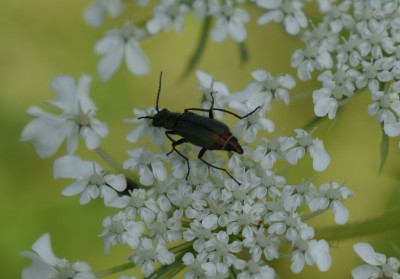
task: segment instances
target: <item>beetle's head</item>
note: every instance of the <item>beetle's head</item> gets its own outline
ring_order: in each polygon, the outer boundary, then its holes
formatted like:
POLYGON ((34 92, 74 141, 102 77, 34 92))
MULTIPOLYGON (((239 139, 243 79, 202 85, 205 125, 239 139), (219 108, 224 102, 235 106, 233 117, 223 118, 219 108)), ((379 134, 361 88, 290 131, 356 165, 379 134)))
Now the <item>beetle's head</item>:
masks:
POLYGON ((165 124, 171 113, 168 109, 162 109, 162 110, 156 113, 152 118, 153 119, 152 124, 155 127, 165 127, 165 124))

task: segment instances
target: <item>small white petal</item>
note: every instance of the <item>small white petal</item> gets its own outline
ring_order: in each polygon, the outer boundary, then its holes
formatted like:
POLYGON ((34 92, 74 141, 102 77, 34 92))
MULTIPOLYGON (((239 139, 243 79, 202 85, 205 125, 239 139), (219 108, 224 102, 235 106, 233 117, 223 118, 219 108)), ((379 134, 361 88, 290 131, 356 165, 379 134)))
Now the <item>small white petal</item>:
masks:
POLYGON ((121 41, 115 41, 115 45, 113 49, 108 51, 108 53, 102 58, 98 64, 98 72, 100 77, 102 81, 108 81, 118 68, 121 64, 123 56, 124 50, 123 42, 121 41))
POLYGON ((124 175, 122 174, 115 175, 111 174, 107 175, 104 178, 107 184, 108 184, 114 189, 120 192, 125 190, 127 185, 126 179, 124 175))
POLYGON ((77 99, 79 103, 80 107, 85 114, 93 115, 96 111, 97 109, 93 101, 90 99, 89 95, 90 91, 90 87, 92 79, 90 76, 82 74, 79 80, 79 82, 76 91, 77 99))
POLYGON ((140 181, 140 183, 146 186, 152 185, 154 181, 153 173, 151 171, 147 166, 143 166, 139 171, 140 181))
POLYGON ((227 37, 228 33, 228 24, 226 19, 219 18, 216 25, 212 31, 211 34, 212 39, 217 42, 221 42, 222 41, 227 37))
POLYGON ((292 253, 292 263, 290 267, 293 272, 295 273, 299 273, 303 270, 305 262, 304 257, 304 255, 299 251, 297 250, 292 253))
POLYGON ((211 215, 207 215, 202 221, 202 225, 207 229, 214 229, 217 224, 218 218, 215 214, 209 214, 211 215))
POLYGON ((382 265, 386 263, 386 257, 385 255, 380 253, 376 253, 373 248, 369 243, 361 242, 354 245, 353 248, 358 255, 362 259, 367 263, 375 266, 382 265))
POLYGON ((73 196, 78 194, 84 191, 88 183, 88 181, 78 181, 70 185, 63 189, 62 194, 65 196, 73 196))
POLYGON ((90 127, 101 137, 105 137, 108 135, 109 131, 108 126, 104 123, 96 119, 91 119, 90 127))
POLYGON ((246 38, 247 34, 246 30, 242 22, 239 22, 235 20, 231 20, 228 25, 228 31, 229 33, 235 41, 239 42, 243 42, 246 38))
POLYGON ((332 205, 331 203, 331 208, 332 210, 335 214, 335 221, 336 223, 341 225, 346 223, 348 220, 349 216, 349 212, 347 208, 343 206, 343 205, 341 202, 337 201, 333 201, 332 205))
POLYGON ((296 19, 292 16, 286 16, 284 19, 284 25, 286 29, 286 30, 289 34, 294 35, 298 34, 300 30, 300 27, 296 19))
POLYGON ((161 161, 153 161, 151 164, 154 176, 158 181, 163 181, 165 180, 167 176, 167 172, 165 168, 161 161))
POLYGON ((315 262, 319 270, 323 272, 327 271, 330 268, 331 264, 331 257, 329 253, 329 247, 328 243, 324 240, 318 240, 320 241, 313 240, 309 242, 309 253, 315 262))
POLYGON ((87 148, 91 150, 95 149, 100 146, 100 139, 99 135, 94 132, 91 128, 87 127, 82 127, 80 130, 80 134, 81 136, 84 140, 87 148))
POLYGON ((387 135, 391 137, 395 137, 400 135, 400 122, 396 122, 394 123, 388 123, 384 125, 384 130, 387 135))
POLYGON ((91 26, 95 27, 99 27, 103 24, 104 20, 104 11, 102 7, 99 3, 100 2, 97 2, 92 5, 89 6, 85 11, 84 16, 86 20, 91 26))
POLYGON ((324 149, 322 141, 317 139, 313 139, 313 145, 309 147, 309 149, 310 155, 313 160, 313 166, 314 170, 322 172, 323 171, 327 168, 330 163, 330 157, 328 153, 324 149))
POLYGON ((377 267, 365 264, 352 269, 352 275, 354 279, 367 279, 365 278, 372 279, 376 279, 381 278, 382 274, 382 271, 377 267))
POLYGON ((297 147, 290 150, 286 153, 286 157, 287 161, 291 164, 296 164, 298 160, 305 156, 305 151, 303 147, 297 147))
POLYGON ((20 140, 23 141, 29 141, 34 147, 39 157, 44 158, 49 157, 57 151, 61 145, 67 134, 66 127, 62 122, 48 120, 46 119, 40 118, 33 120, 26 125, 22 133, 20 140))
POLYGON ((51 265, 56 265, 60 260, 60 259, 56 257, 52 249, 51 244, 50 235, 47 233, 43 235, 37 240, 36 240, 32 247, 32 250, 36 252, 42 259, 51 265))
POLYGON ((131 39, 130 39, 126 45, 125 48, 126 62, 127 66, 131 73, 138 75, 144 75, 149 73, 150 71, 150 63, 146 55, 141 49, 139 45, 135 40, 131 39))

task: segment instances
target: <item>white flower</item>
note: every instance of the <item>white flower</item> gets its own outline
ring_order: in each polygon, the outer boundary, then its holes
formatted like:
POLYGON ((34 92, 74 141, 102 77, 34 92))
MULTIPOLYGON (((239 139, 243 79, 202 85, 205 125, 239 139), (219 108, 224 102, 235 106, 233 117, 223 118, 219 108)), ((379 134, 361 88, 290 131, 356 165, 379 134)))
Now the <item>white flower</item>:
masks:
MULTIPOLYGON (((229 93, 228 87, 223 83, 219 81, 214 81, 214 78, 210 75, 204 72, 200 71, 196 71, 196 75, 199 81, 197 89, 202 92, 204 96, 204 100, 201 105, 202 108, 206 109, 210 108, 210 104, 214 97, 214 108, 221 108, 225 107, 228 103, 228 99, 230 98, 229 93)), ((219 111, 214 111, 213 114, 218 118, 222 118, 223 113, 219 111)))
POLYGON ((123 196, 114 200, 113 204, 118 202, 119 208, 125 208, 124 212, 129 220, 133 220, 138 217, 147 224, 151 223, 156 219, 157 208, 152 208, 156 210, 155 211, 149 208, 147 201, 151 199, 151 193, 142 189, 135 189, 130 192, 130 196, 123 196))
POLYGON ((32 248, 33 252, 27 251, 21 253, 21 256, 31 259, 33 261, 31 265, 25 268, 22 273, 22 279, 39 279, 48 278, 61 279, 65 278, 78 279, 96 279, 97 277, 91 272, 91 268, 87 263, 78 261, 72 264, 66 259, 60 259, 55 256, 52 250, 49 233, 45 233, 33 244, 32 248))
POLYGON ((350 33, 348 39, 342 38, 343 42, 342 44, 337 44, 336 48, 337 56, 336 56, 339 63, 344 64, 348 61, 350 65, 354 67, 359 65, 362 59, 361 53, 360 53, 359 49, 359 45, 361 41, 359 35, 354 33, 350 33))
POLYGON ((87 22, 91 25, 95 27, 100 27, 103 23, 105 14, 108 13, 111 17, 116 18, 120 16, 122 14, 123 10, 122 0, 97 0, 89 6, 85 11, 84 15, 87 22))
POLYGON ((383 57, 385 58, 380 58, 369 62, 365 60, 361 61, 362 67, 363 69, 360 75, 357 79, 355 83, 357 87, 361 89, 367 86, 371 92, 375 90, 374 89, 379 87, 378 84, 379 81, 383 82, 387 82, 393 79, 393 74, 391 71, 394 65, 394 59, 383 57))
POLYGON ((110 246, 118 244, 128 244, 132 248, 137 248, 139 245, 141 236, 144 232, 145 228, 144 224, 140 221, 137 222, 130 219, 124 212, 120 211, 115 215, 111 217, 106 217, 103 221, 103 226, 104 228, 102 232, 99 236, 103 238, 103 244, 105 253, 109 253, 110 246))
POLYGON ((164 156, 161 154, 155 154, 142 148, 134 149, 128 151, 130 158, 123 163, 123 168, 128 169, 135 170, 139 172, 140 179, 140 183, 146 186, 152 185, 154 183, 154 179, 157 179, 159 181, 163 181, 167 178, 167 173, 165 168, 161 160, 164 156))
POLYGON ((94 118, 97 108, 89 97, 89 88, 91 81, 90 76, 82 75, 78 84, 69 76, 60 75, 54 78, 51 82, 51 87, 56 91, 57 99, 47 102, 63 111, 62 115, 54 115, 46 112, 35 106, 29 108, 28 113, 37 118, 28 123, 23 130, 21 137, 21 141, 28 141, 32 143, 36 151, 40 157, 48 157, 54 154, 58 149, 64 140, 67 139, 67 152, 72 155, 76 150, 78 146, 78 134, 82 137, 88 149, 96 149, 100 144, 100 138, 108 135, 108 128, 105 124, 94 118))
POLYGON ((295 129, 296 134, 296 138, 298 145, 288 151, 286 155, 287 161, 291 164, 296 164, 298 159, 302 158, 307 151, 313 160, 313 166, 314 170, 321 172, 327 168, 330 163, 330 156, 326 151, 323 145, 322 141, 316 138, 315 139, 311 139, 312 132, 308 133, 301 129, 295 129))
POLYGON ((147 36, 145 30, 135 26, 132 23, 128 22, 119 29, 115 29, 109 30, 103 38, 95 44, 95 52, 103 57, 98 64, 98 72, 102 81, 108 81, 119 67, 125 55, 125 61, 128 68, 131 73, 137 75, 144 75, 149 73, 150 69, 150 64, 146 55, 141 49, 139 43, 142 40, 147 36))
POLYGON ((380 19, 380 20, 384 19, 386 15, 382 6, 384 2, 378 1, 355 1, 353 5, 355 19, 359 22, 367 21, 371 19, 371 18, 380 19))
POLYGON ((240 252, 242 249, 242 243, 237 240, 230 243, 228 234, 224 231, 219 231, 217 234, 213 234, 212 238, 205 242, 204 247, 205 251, 207 251, 210 262, 215 263, 221 263, 229 267, 233 265, 236 269, 243 269, 245 266, 245 261, 242 260, 236 257, 234 254, 240 252))
POLYGON ((273 96, 276 100, 283 101, 288 106, 290 98, 289 94, 288 89, 292 89, 295 87, 296 83, 293 77, 289 74, 283 75, 278 75, 277 77, 273 77, 270 73, 264 70, 256 70, 252 72, 253 79, 254 77, 255 82, 251 83, 250 85, 254 91, 267 94, 273 96))
POLYGON ((219 0, 198 0, 193 2, 192 7, 192 8, 195 13, 197 18, 201 20, 202 20, 207 16, 211 16, 217 14, 220 8, 220 5, 219 0))
POLYGON ((254 112, 244 118, 240 120, 232 129, 235 135, 241 135, 243 139, 246 143, 250 143, 254 142, 257 138, 258 130, 264 130, 269 132, 273 132, 275 127, 274 123, 270 120, 264 117, 265 113, 266 107, 260 106, 263 102, 265 98, 262 94, 257 94, 244 103, 234 101, 229 104, 230 106, 239 112, 238 115, 246 115, 251 112, 254 112))
POLYGON ((150 116, 154 115, 155 108, 151 108, 144 110, 138 109, 134 109, 132 113, 136 116, 132 119, 129 119, 124 122, 129 123, 141 123, 141 125, 135 128, 129 132, 126 138, 130 143, 136 143, 143 135, 150 134, 151 137, 154 144, 160 146, 164 144, 166 136, 165 135, 165 130, 158 127, 154 127, 152 124, 152 119, 137 119, 141 117, 150 116))
POLYGON ((261 7, 268 11, 258 19, 258 24, 263 25, 272 21, 279 23, 283 22, 286 30, 289 34, 294 35, 298 34, 302 28, 306 27, 308 22, 307 18, 302 10, 304 4, 300 1, 294 0, 295 1, 279 0, 256 0, 256 4, 261 7))
POLYGON ((311 43, 319 46, 321 49, 326 50, 330 53, 333 53, 338 43, 339 39, 339 35, 331 30, 329 23, 325 20, 326 21, 318 22, 317 26, 313 26, 309 29, 305 30, 301 35, 301 41, 307 44, 311 43))
POLYGON ((83 205, 88 203, 91 199, 95 199, 99 197, 103 198, 106 206, 110 206, 110 204, 114 199, 118 197, 118 192, 124 191, 127 185, 125 177, 123 174, 116 175, 110 174, 106 174, 99 164, 95 162, 81 160, 78 156, 67 155, 55 160, 53 168, 53 174, 54 178, 69 178, 76 179, 76 181, 63 190, 62 194, 66 196, 72 196, 81 193, 80 202, 83 205))
POLYGON ((188 252, 187 254, 186 252, 182 259, 184 265, 188 267, 190 271, 185 273, 184 278, 187 279, 193 279, 201 277, 205 277, 205 271, 202 267, 202 264, 206 262, 206 253, 200 253, 196 255, 196 259, 192 253, 188 252))
POLYGON ((211 36, 214 41, 219 42, 223 41, 229 34, 236 42, 242 42, 247 38, 247 33, 244 24, 250 20, 250 17, 246 10, 234 7, 231 1, 226 1, 224 6, 221 7, 218 14, 214 15, 217 19, 216 25, 211 32, 211 36))
POLYGON ((325 272, 330 268, 331 262, 331 257, 329 253, 329 247, 328 243, 324 240, 312 240, 304 243, 306 247, 304 253, 299 250, 295 250, 292 254, 292 261, 291 270, 295 273, 299 273, 303 270, 305 262, 310 265, 316 264, 319 270, 325 272))
POLYGON ((265 265, 260 261, 255 261, 251 259, 251 260, 247 261, 247 265, 245 270, 240 272, 237 276, 238 279, 249 279, 247 278, 254 279, 272 279, 276 278, 276 274, 274 270, 270 267, 266 265, 265 265))
POLYGON ((400 262, 397 258, 391 257, 388 258, 383 254, 375 252, 372 246, 368 243, 361 242, 354 245, 353 248, 360 258, 368 264, 366 264, 357 267, 352 270, 352 275, 354 279, 360 279, 369 278, 373 279, 380 278, 391 278, 396 279, 400 278, 398 270, 400 266, 400 262))
POLYGON ((323 117, 327 115, 329 119, 334 119, 336 115, 336 113, 338 106, 338 102, 336 98, 332 98, 333 93, 331 89, 329 88, 322 88, 318 90, 315 90, 313 93, 314 111, 315 115, 319 117, 323 117))
POLYGON ((142 238, 139 247, 133 253, 128 256, 128 260, 134 262, 137 266, 141 267, 141 271, 144 276, 148 277, 154 270, 154 264, 156 261, 163 265, 172 264, 175 260, 175 255, 169 251, 164 245, 160 244, 155 245, 151 239, 146 238, 142 238))
POLYGON ((217 262, 208 262, 200 264, 202 269, 203 269, 205 276, 205 278, 224 278, 228 277, 229 273, 229 271, 228 267, 225 263, 217 262))
POLYGON ((324 210, 329 207, 329 208, 335 215, 335 222, 338 224, 344 224, 347 222, 349 215, 347 208, 340 202, 346 200, 353 195, 353 192, 346 187, 336 182, 329 183, 321 184, 319 193, 315 193, 313 197, 309 198, 308 205, 311 211, 324 210))
POLYGON ((271 169, 278 160, 282 160, 286 159, 286 154, 290 148, 291 148, 296 144, 296 140, 292 138, 280 136, 278 136, 271 140, 267 140, 263 138, 261 142, 255 150, 253 154, 253 160, 256 162, 261 162, 262 167, 267 170, 271 169))
POLYGON ((165 212, 160 212, 158 213, 153 223, 147 224, 148 235, 154 240, 158 243, 162 243, 164 244, 172 242, 179 241, 182 239, 181 226, 181 220, 180 218, 181 212, 177 210, 178 211, 174 211, 174 215, 170 219, 165 212))
POLYGON ((323 84, 323 88, 314 91, 313 93, 314 111, 317 116, 322 117, 328 115, 328 118, 331 119, 335 118, 337 109, 339 106, 339 102, 344 98, 353 96, 356 89, 354 84, 355 80, 359 74, 358 72, 350 68, 346 65, 342 65, 338 64, 336 72, 333 73, 329 70, 322 73, 318 78, 323 84))
MULTIPOLYGON (((325 17, 325 21, 329 23, 330 27, 333 32, 338 33, 345 27, 347 30, 351 30, 355 26, 355 21, 352 14, 347 13, 352 6, 352 1, 347 0, 337 4, 329 3, 329 1, 323 1, 319 1, 321 11, 329 13, 325 17), (321 3, 325 3, 326 7, 321 3)), ((334 2, 336 1, 331 1, 334 2)))
MULTIPOLYGON (((331 263, 331 257, 329 253, 329 247, 328 243, 324 240, 312 240, 308 242, 308 249, 307 253, 316 264, 319 270, 323 272, 327 271, 330 267, 331 263)), ((312 264, 310 259, 308 264, 312 264)))
MULTIPOLYGON (((399 93, 395 91, 384 92, 382 91, 378 91, 378 89, 374 89, 371 93, 373 103, 368 106, 368 112, 370 116, 375 116, 379 123, 384 123, 385 127, 389 124, 396 123, 396 119, 400 116, 400 102, 399 93)), ((391 131, 389 131, 388 135, 392 135, 391 131)))
POLYGON ((294 52, 291 58, 291 66, 296 68, 298 68, 297 72, 300 79, 304 81, 311 79, 311 73, 316 69, 320 70, 327 69, 331 68, 333 63, 331 55, 326 48, 320 45, 314 41, 309 42, 304 50, 298 49, 294 52))
POLYGON ((396 49, 394 42, 387 32, 387 24, 382 21, 378 21, 373 18, 367 22, 364 21, 357 24, 357 29, 363 40, 361 42, 359 46, 360 51, 362 56, 366 56, 371 54, 373 58, 377 59, 383 57, 383 52, 388 54, 392 54, 396 49))
POLYGON ((189 8, 186 4, 179 0, 162 0, 160 5, 157 5, 153 10, 153 18, 147 22, 147 28, 150 34, 156 34, 164 30, 168 30, 174 28, 176 32, 182 31, 184 26, 184 18, 189 11, 189 8))

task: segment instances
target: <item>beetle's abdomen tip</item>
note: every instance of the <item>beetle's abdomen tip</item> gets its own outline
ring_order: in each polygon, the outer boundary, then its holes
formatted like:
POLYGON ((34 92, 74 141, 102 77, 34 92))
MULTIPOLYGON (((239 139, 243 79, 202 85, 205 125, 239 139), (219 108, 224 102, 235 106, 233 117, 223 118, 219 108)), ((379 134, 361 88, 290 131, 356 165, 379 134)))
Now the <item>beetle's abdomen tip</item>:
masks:
POLYGON ((234 150, 234 152, 238 153, 239 154, 243 154, 244 152, 242 148, 239 144, 237 144, 234 150))

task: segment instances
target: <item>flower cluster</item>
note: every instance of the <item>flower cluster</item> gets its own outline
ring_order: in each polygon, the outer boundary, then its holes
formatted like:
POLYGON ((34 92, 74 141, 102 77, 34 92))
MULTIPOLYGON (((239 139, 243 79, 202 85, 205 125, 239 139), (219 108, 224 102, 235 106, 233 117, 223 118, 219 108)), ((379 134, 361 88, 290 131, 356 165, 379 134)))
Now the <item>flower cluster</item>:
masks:
MULTIPOLYGON (((152 17, 138 26, 131 21, 127 21, 122 27, 113 29, 107 32, 104 37, 96 44, 95 49, 96 53, 103 56, 102 60, 98 63, 98 70, 100 77, 103 81, 108 81, 121 64, 122 59, 125 55, 126 64, 130 72, 137 75, 141 75, 149 73, 150 69, 150 64, 146 54, 141 50, 140 42, 159 33, 173 29, 177 32, 183 31, 186 16, 192 11, 200 21, 209 18, 214 18, 216 23, 211 32, 211 37, 213 41, 220 42, 224 40, 229 36, 238 42, 243 42, 247 36, 245 25, 250 19, 249 13, 245 9, 239 8, 236 1, 230 0, 226 1, 212 0, 187 1, 177 0, 163 0, 154 6, 153 10, 152 17)), ((110 15, 113 19, 123 15, 124 6, 128 3, 120 0, 96 0, 87 9, 85 13, 86 20, 91 26, 98 27, 103 24, 105 15, 110 15)), ((147 6, 149 1, 137 0, 133 1, 139 7, 143 8, 147 6)))
MULTIPOLYGON (((103 239, 105 252, 109 253, 112 246, 127 245, 133 250, 127 257, 146 277, 157 273, 154 266, 179 264, 188 268, 185 278, 214 277, 227 278, 232 271, 240 278, 259 277, 275 279, 275 272, 268 262, 283 257, 292 258, 291 270, 296 273, 301 272, 305 264, 317 266, 320 271, 327 271, 331 264, 328 241, 315 238, 314 228, 307 222, 310 218, 329 210, 334 213, 334 219, 337 224, 347 223, 349 214, 342 202, 352 196, 352 191, 342 184, 331 182, 317 186, 309 180, 290 184, 285 177, 278 174, 278 161, 284 161, 295 166, 307 153, 312 157, 314 171, 324 171, 330 163, 330 157, 325 150, 322 142, 304 130, 298 128, 293 137, 277 136, 272 140, 256 135, 261 131, 273 132, 275 125, 264 116, 271 108, 273 100, 289 103, 289 90, 296 84, 290 75, 273 76, 264 70, 253 71, 253 80, 240 92, 230 93, 226 85, 203 72, 197 72, 199 83, 198 87, 203 96, 202 110, 209 116, 210 103, 214 101, 215 117, 219 118, 231 114, 240 118, 233 131, 243 136, 243 154, 235 154, 227 158, 215 152, 206 152, 201 160, 185 160, 183 156, 191 158, 198 148, 188 145, 179 145, 179 152, 173 152, 168 155, 152 152, 141 147, 128 151, 129 158, 123 163, 124 174, 140 177, 137 184, 130 186, 125 175, 108 173, 96 162, 84 160, 73 154, 63 156, 54 161, 54 177, 75 179, 62 193, 67 196, 80 194, 80 203, 85 204, 96 198, 102 198, 106 206, 121 209, 113 216, 106 217, 103 222, 104 229, 100 235, 103 239), (236 108, 238 114, 222 109, 224 107, 236 108)), ((135 109, 133 122, 137 125, 128 135, 128 140, 135 142, 151 136, 154 142, 162 143, 160 128, 152 126, 154 112, 150 109, 144 111, 135 109)), ((57 91, 65 93, 53 102, 64 108, 71 104, 69 95, 75 96, 76 92, 68 87, 58 86, 57 91)), ((54 126, 42 124, 42 132, 55 153, 54 141, 63 140, 56 134, 44 133, 46 127, 51 131, 54 126)), ((46 148, 44 144, 37 146, 35 138, 31 140, 39 154, 46 148)), ((56 123, 62 127, 71 120, 66 117, 56 123)), ((71 141, 78 141, 77 133, 66 137, 71 141)), ((42 114, 26 126, 42 119, 42 114)), ((71 278, 81 278, 72 274, 71 278)), ((86 102, 92 103, 87 97, 86 102)))
POLYGON ((321 71, 317 79, 322 82, 322 87, 313 91, 314 112, 316 116, 322 117, 327 116, 331 119, 335 118, 338 108, 355 95, 367 88, 370 94, 372 103, 368 106, 368 113, 372 116, 376 116, 378 121, 382 124, 386 135, 392 137, 400 135, 400 117, 398 105, 399 94, 398 85, 400 60, 398 51, 400 26, 399 21, 399 2, 390 0, 380 1, 359 0, 355 1, 325 1, 318 1, 323 18, 319 23, 301 32, 301 38, 305 45, 304 49, 298 49, 293 54, 291 63, 298 71, 298 77, 303 80, 310 80, 315 70, 321 71))
POLYGON ((357 267, 352 270, 352 275, 354 279, 375 278, 389 278, 396 279, 400 278, 399 268, 400 266, 400 262, 397 258, 393 257, 388 258, 383 254, 375 252, 372 246, 368 243, 358 243, 353 246, 355 251, 362 260, 366 262, 366 264, 357 267))
MULTIPOLYGON (((130 251, 126 258, 129 267, 137 268, 143 276, 155 278, 167 270, 170 277, 185 269, 185 278, 278 278, 271 261, 290 259, 291 272, 300 273, 306 265, 315 265, 322 273, 331 267, 330 247, 327 240, 318 238, 310 219, 330 210, 335 224, 342 225, 348 222, 349 212, 343 203, 354 194, 347 186, 334 180, 317 185, 309 176, 293 182, 285 176, 285 171, 296 166, 304 157, 311 157, 313 171, 324 172, 332 161, 322 141, 314 136, 315 130, 295 129, 293 135, 271 134, 276 131, 275 123, 267 117, 275 101, 289 105, 290 92, 296 85, 295 78, 288 74, 274 75, 263 69, 253 70, 251 80, 241 91, 231 92, 225 83, 202 71, 196 71, 201 102, 195 113, 210 125, 221 127, 221 132, 232 133, 239 143, 233 153, 225 152, 228 141, 213 130, 212 136, 197 135, 197 131, 174 131, 178 118, 170 130, 162 128, 163 123, 154 124, 156 116, 164 110, 157 108, 133 108, 134 117, 126 122, 136 125, 126 137, 133 146, 127 153, 128 158, 120 164, 100 148, 101 139, 108 136, 108 126, 95 118, 97 108, 89 96, 91 78, 83 74, 77 83, 70 76, 55 76, 50 85, 56 93, 55 99, 47 103, 62 111, 58 114, 49 113, 33 105, 27 112, 35 118, 22 131, 21 140, 31 143, 40 157, 49 157, 56 154, 65 140, 67 152, 55 160, 53 169, 54 177, 74 180, 61 192, 66 196, 80 195, 80 204, 84 205, 95 199, 103 199, 104 205, 119 211, 103 220, 102 238, 105 252, 110 253, 115 245, 127 245, 130 251), (105 169, 98 162, 82 160, 76 153, 81 138, 86 147, 98 153, 116 169, 116 173, 105 169), (155 152, 139 144, 149 139, 161 149, 155 152), (225 117, 239 118, 230 131, 224 123, 225 117), (188 144, 195 135, 206 142, 197 146, 188 144), (205 147, 213 143, 213 150, 205 147)), ((304 44, 304 48, 295 50, 291 57, 290 65, 297 69, 297 77, 304 82, 315 76, 322 86, 312 91, 315 116, 335 119, 340 107, 363 91, 369 91, 371 101, 366 111, 381 124, 386 137, 400 136, 400 3, 396 0, 316 0, 321 16, 320 22, 313 22, 307 15, 306 8, 312 1, 284 0, 197 0, 161 0, 151 6, 148 0, 95 0, 85 11, 86 22, 95 27, 102 26, 107 15, 113 18, 124 17, 127 4, 151 11, 148 18, 140 23, 130 20, 108 31, 95 45, 95 52, 102 57, 98 65, 100 80, 107 81, 114 75, 124 59, 129 71, 137 76, 151 72, 150 60, 142 49, 144 41, 168 30, 183 31, 187 16, 192 13, 205 24, 203 32, 217 43, 229 37, 243 46, 248 34, 246 27, 253 13, 259 12, 258 24, 277 23, 290 35, 296 35, 304 44)), ((95 278, 103 273, 93 274, 88 264, 59 259, 52 253, 49 235, 45 234, 36 241, 31 252, 21 253, 34 262, 23 271, 22 278, 95 278)), ((375 252, 368 243, 357 243, 353 249, 367 263, 352 270, 353 278, 399 278, 399 260, 375 252)), ((121 274, 120 279, 136 278, 121 274)))
MULTIPOLYGON (((133 74, 142 75, 150 72, 150 63, 145 53, 141 50, 140 43, 144 40, 171 29, 180 32, 184 29, 186 16, 193 12, 200 21, 214 20, 209 34, 213 41, 220 42, 229 37, 239 43, 244 42, 247 37, 246 25, 251 19, 248 2, 254 6, 260 15, 257 22, 261 25, 274 22, 283 25, 286 32, 291 35, 297 35, 304 42, 305 48, 294 51, 291 60, 291 66, 297 68, 298 76, 301 80, 310 80, 314 71, 320 72, 317 80, 321 81, 321 88, 313 90, 314 113, 319 117, 335 118, 338 108, 364 89, 368 87, 372 102, 368 111, 370 115, 377 115, 377 119, 383 125, 385 134, 391 137, 400 136, 400 116, 396 101, 399 97, 398 85, 392 81, 400 79, 400 67, 399 36, 400 32, 399 13, 399 1, 391 0, 378 1, 366 0, 349 1, 323 0, 316 1, 323 18, 315 23, 307 15, 305 8, 308 3, 295 0, 258 0, 248 1, 228 0, 224 1, 214 0, 187 1, 181 0, 162 0, 152 8, 152 15, 147 21, 140 23, 127 22, 121 27, 110 30, 96 45, 95 50, 98 54, 103 56, 98 66, 99 74, 102 80, 108 81, 121 64, 124 56, 128 68, 133 74)), ((90 25, 97 27, 103 25, 105 14, 115 18, 123 16, 125 7, 128 3, 120 0, 95 0, 85 13, 85 18, 90 25)), ((136 0, 129 3, 142 9, 148 6, 149 2, 136 0)))

